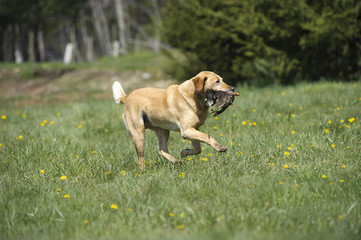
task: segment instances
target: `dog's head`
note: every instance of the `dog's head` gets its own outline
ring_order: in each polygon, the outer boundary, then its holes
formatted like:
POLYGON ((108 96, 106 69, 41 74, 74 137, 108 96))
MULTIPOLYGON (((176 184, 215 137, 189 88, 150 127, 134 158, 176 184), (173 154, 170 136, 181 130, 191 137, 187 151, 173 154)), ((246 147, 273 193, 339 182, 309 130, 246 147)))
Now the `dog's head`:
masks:
POLYGON ((205 95, 206 97, 206 101, 205 103, 208 107, 214 105, 215 103, 214 93, 218 91, 228 92, 232 92, 236 89, 235 88, 223 82, 223 79, 218 75, 212 72, 208 71, 203 71, 199 73, 192 79, 195 87, 195 91, 199 94, 205 95))

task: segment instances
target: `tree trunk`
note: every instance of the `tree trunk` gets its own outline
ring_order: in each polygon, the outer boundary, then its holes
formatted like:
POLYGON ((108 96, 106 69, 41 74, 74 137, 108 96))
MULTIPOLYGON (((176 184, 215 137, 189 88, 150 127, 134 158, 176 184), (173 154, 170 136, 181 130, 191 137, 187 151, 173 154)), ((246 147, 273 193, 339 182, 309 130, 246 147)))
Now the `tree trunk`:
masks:
POLYGON ((111 45, 108 27, 107 21, 103 11, 102 5, 100 1, 95 0, 91 0, 90 3, 91 8, 92 12, 94 25, 97 33, 99 42, 103 53, 105 55, 111 55, 111 45))
POLYGON ((29 59, 30 62, 35 62, 35 58, 34 41, 34 35, 35 35, 33 30, 30 30, 29 33, 28 45, 29 59))
POLYGON ((155 52, 159 52, 160 48, 160 33, 161 21, 161 17, 159 13, 159 8, 157 2, 157 0, 151 0, 153 10, 154 14, 155 29, 155 33, 153 41, 153 49, 155 52))
POLYGON ((123 0, 114 0, 115 2, 116 12, 119 35, 120 51, 122 54, 126 54, 127 50, 126 34, 126 30, 124 9, 124 4, 123 0))
POLYGON ((37 35, 38 39, 38 47, 39 51, 40 61, 44 62, 46 57, 45 48, 44 39, 42 30, 39 30, 37 35))

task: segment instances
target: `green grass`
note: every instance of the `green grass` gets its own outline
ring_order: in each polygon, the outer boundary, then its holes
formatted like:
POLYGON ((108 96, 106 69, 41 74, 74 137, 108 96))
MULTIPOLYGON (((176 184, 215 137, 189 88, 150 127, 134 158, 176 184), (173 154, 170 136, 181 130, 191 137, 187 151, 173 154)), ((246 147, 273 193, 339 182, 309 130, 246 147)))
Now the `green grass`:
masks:
MULTIPOLYGON (((0 119, 0 239, 342 239, 359 239, 361 232, 361 150, 360 146, 361 126, 361 83, 354 83, 333 83, 301 84, 294 87, 274 87, 254 90, 244 87, 239 88, 240 96, 236 99, 234 113, 231 107, 216 119, 210 116, 201 130, 212 135, 218 141, 230 148, 225 154, 218 153, 203 143, 203 152, 180 165, 173 166, 158 156, 156 135, 147 131, 146 146, 147 171, 142 173, 136 165, 136 153, 120 117, 124 107, 117 108, 112 101, 97 101, 93 100, 46 106, 9 109, 1 107, 0 112, 7 119, 0 119), (118 209, 111 209, 112 204, 117 205, 118 209)), ((172 133, 169 143, 171 153, 178 158, 182 149, 190 146, 189 141, 182 142, 179 133, 172 133)))

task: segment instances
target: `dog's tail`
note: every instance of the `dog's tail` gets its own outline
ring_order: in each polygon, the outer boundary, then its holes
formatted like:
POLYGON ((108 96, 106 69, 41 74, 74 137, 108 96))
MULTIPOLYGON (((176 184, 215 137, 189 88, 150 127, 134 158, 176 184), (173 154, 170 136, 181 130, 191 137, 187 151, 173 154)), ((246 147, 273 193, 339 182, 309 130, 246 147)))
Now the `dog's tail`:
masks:
POLYGON ((124 91, 121 85, 118 81, 115 81, 112 86, 113 95, 115 103, 117 104, 124 103, 125 99, 127 98, 127 96, 124 91))

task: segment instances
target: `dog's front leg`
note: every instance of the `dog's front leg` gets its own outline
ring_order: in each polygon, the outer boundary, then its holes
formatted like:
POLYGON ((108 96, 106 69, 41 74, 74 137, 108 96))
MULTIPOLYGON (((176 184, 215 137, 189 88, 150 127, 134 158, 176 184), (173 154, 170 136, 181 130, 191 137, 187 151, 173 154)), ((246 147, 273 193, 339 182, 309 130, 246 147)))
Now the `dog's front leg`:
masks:
POLYGON ((194 140, 204 142, 211 146, 212 147, 217 151, 219 152, 223 152, 227 151, 227 148, 216 141, 209 135, 201 132, 197 130, 194 128, 188 128, 182 131, 182 137, 190 140, 193 142, 194 140))
POLYGON ((190 155, 196 155, 200 154, 202 150, 201 149, 200 141, 196 140, 192 140, 191 143, 192 141, 192 147, 194 148, 190 149, 184 149, 181 153, 181 157, 184 157, 190 155))

